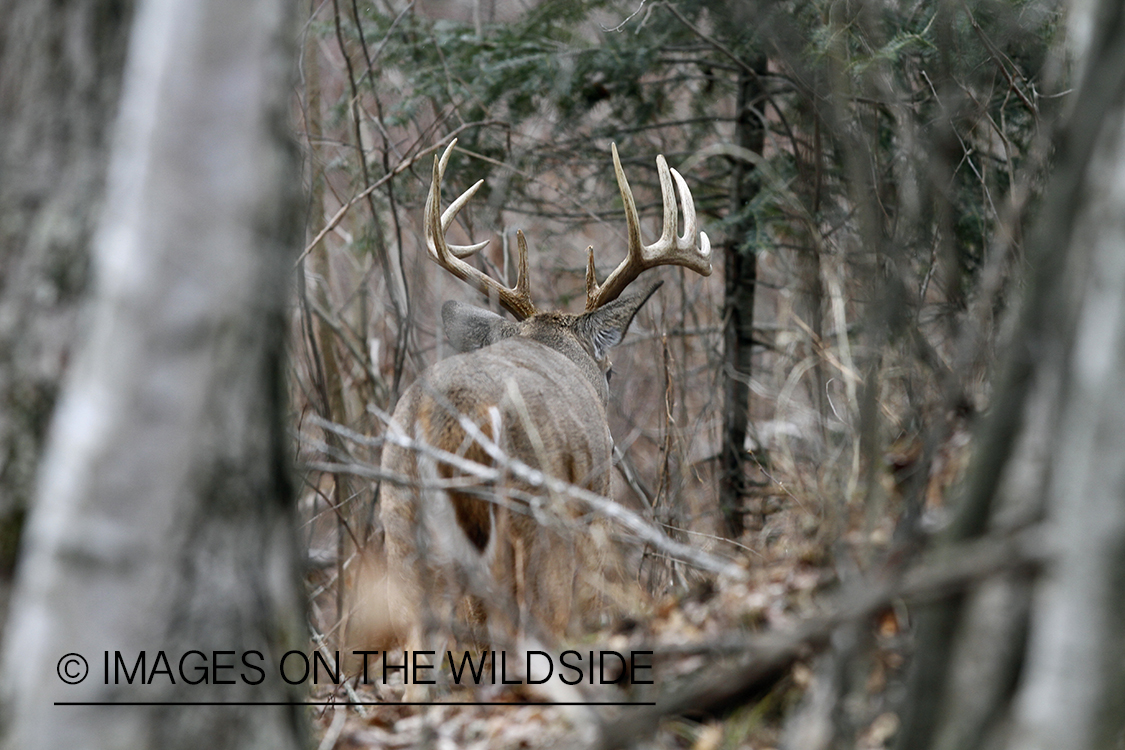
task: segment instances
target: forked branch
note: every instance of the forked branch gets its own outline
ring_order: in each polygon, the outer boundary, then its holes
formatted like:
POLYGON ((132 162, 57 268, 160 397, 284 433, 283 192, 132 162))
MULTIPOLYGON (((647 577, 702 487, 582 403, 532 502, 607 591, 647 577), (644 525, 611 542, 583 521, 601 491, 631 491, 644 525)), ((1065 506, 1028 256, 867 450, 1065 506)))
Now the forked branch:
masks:
POLYGON ((439 158, 435 158, 431 188, 427 198, 424 223, 427 248, 432 259, 455 276, 469 284, 486 296, 495 299, 520 321, 538 313, 530 298, 526 241, 521 231, 517 233, 518 253, 517 280, 514 287, 508 288, 463 260, 488 245, 488 241, 463 246, 448 244, 445 234, 458 213, 483 184, 483 179, 477 182, 450 204, 443 214, 441 210, 441 184, 447 164, 457 142, 454 138, 439 158))
POLYGON ((663 265, 680 265, 707 277, 712 273, 710 241, 706 234, 698 231, 693 198, 683 177, 674 169, 669 168, 663 155, 658 155, 657 162, 663 202, 663 230, 660 238, 650 245, 644 245, 641 240, 638 214, 633 196, 623 171, 615 144, 611 144, 612 155, 616 177, 624 204, 628 233, 628 248, 626 257, 601 285, 597 284, 592 247, 588 252, 586 310, 592 310, 616 299, 644 270, 663 265), (679 192, 684 218, 684 234, 676 237, 678 207, 673 190, 673 179, 679 192))

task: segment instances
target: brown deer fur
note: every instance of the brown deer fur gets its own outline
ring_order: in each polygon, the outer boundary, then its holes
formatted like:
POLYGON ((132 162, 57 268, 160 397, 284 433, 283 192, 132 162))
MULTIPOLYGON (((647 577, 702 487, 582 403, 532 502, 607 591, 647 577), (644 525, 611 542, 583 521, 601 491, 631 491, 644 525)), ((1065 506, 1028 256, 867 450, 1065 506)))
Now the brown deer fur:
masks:
POLYGON ((508 471, 512 461, 603 496, 609 491, 612 449, 607 417, 609 349, 621 341, 637 311, 660 285, 656 282, 631 295, 620 296, 645 269, 676 264, 707 276, 711 271, 710 242, 698 229, 693 201, 685 180, 660 157, 656 159, 663 200, 664 226, 660 237, 650 245, 642 243, 637 210, 614 145, 611 150, 628 230, 626 257, 599 285, 591 248, 586 276, 587 312, 578 315, 539 311, 530 298, 526 240, 518 233, 517 283, 509 289, 463 260, 488 244, 450 245, 444 235, 460 210, 482 184, 478 181, 442 212, 441 182, 456 140, 435 160, 424 225, 428 253, 440 266, 493 299, 517 318, 515 322, 463 303, 449 302, 442 308, 445 332, 458 354, 426 370, 401 398, 387 431, 412 439, 386 442, 382 462, 384 472, 398 480, 383 482, 380 501, 388 569, 388 597, 393 621, 403 625, 409 648, 421 648, 426 632, 447 634, 454 630, 454 611, 478 628, 471 638, 501 647, 529 634, 534 640, 562 634, 572 622, 580 543, 573 520, 583 509, 508 471), (489 487, 450 454, 496 469, 489 487), (678 212, 682 208, 684 233, 676 236, 678 212))
MULTIPOLYGON (((621 339, 637 310, 659 286, 659 281, 640 292, 583 315, 541 313, 517 324, 467 305, 448 303, 442 313, 453 345, 470 351, 446 359, 426 371, 401 399, 393 417, 394 425, 415 440, 490 466, 497 462, 465 431, 460 419, 467 418, 507 456, 552 476, 602 495, 608 494, 612 443, 606 419, 608 347, 621 339)), ((577 571, 576 542, 571 529, 559 522, 575 511, 538 515, 521 498, 543 493, 512 477, 505 485, 508 506, 480 494, 498 491, 495 487, 437 490, 384 483, 380 502, 386 553, 401 620, 421 628, 420 602, 440 618, 449 616, 450 605, 469 595, 477 626, 504 607, 505 637, 515 637, 511 629, 521 619, 512 609, 534 613, 534 619, 554 635, 564 632, 570 623, 577 571)), ((384 471, 426 481, 464 477, 456 468, 411 449, 390 445, 384 449, 384 471)), ((416 631, 409 639, 417 644, 422 636, 416 631)))

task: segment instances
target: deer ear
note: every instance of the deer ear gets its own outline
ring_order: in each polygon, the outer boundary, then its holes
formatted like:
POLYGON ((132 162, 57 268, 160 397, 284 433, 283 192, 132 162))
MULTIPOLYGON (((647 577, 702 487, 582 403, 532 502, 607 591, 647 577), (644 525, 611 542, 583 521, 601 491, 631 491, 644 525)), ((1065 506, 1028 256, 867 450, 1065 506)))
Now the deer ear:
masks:
POLYGON ((609 349, 621 342, 628 328, 639 309, 664 282, 658 280, 642 290, 609 303, 580 317, 578 328, 591 344, 596 359, 601 360, 605 357, 609 349))
POLYGON ((459 352, 469 352, 492 344, 515 334, 517 326, 494 313, 471 305, 456 301, 447 301, 442 308, 442 316, 445 333, 451 345, 459 352))

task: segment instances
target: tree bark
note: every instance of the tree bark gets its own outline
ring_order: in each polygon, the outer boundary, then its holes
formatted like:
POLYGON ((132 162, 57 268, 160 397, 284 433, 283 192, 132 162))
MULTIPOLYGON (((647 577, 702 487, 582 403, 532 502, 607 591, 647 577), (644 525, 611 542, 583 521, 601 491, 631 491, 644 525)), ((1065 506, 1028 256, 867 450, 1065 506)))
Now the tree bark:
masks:
MULTIPOLYGON (((758 190, 757 176, 753 165, 737 160, 731 178, 731 215, 737 217, 725 248, 724 330, 724 407, 720 464, 719 502, 725 533, 730 539, 739 539, 745 527, 743 501, 746 494, 746 439, 749 415, 749 383, 751 367, 754 298, 757 271, 755 250, 752 245, 756 225, 754 216, 746 209, 758 190)), ((762 57, 752 63, 753 70, 739 73, 735 142, 742 148, 761 155, 764 143, 764 128, 756 109, 762 92, 758 72, 765 73, 766 59, 762 57)))
MULTIPOLYGON (((1016 700, 1015 725, 1008 747, 1035 750, 1065 746, 1077 749, 1119 747, 1125 740, 1125 553, 1125 374, 1125 104, 1124 91, 1107 118, 1101 142, 1090 163, 1084 194, 1088 197, 1073 239, 1077 294, 1067 295, 1066 319, 1077 319, 1065 375, 1066 387, 1053 433, 1055 444, 1045 501, 1047 513, 1057 527, 1058 564, 1039 582, 1031 610, 1032 623, 1025 679, 1016 700)), ((1125 32, 1115 43, 1125 46, 1125 32)))
POLYGON ((233 3, 223 0, 153 0, 140 8, 130 38, 125 85, 114 141, 105 205, 94 241, 94 294, 87 333, 66 381, 52 425, 36 500, 29 518, 4 650, 4 747, 64 748, 303 748, 302 714, 276 668, 285 651, 306 644, 292 514, 282 368, 287 282, 299 237, 298 173, 286 115, 293 45, 289 3, 273 0, 233 3), (206 662, 238 665, 195 685, 200 659, 190 657, 187 677, 177 669, 178 659, 192 649, 206 662), (67 653, 81 654, 89 664, 88 679, 70 686, 59 677, 67 653), (143 649, 149 678, 114 679, 116 651, 133 667, 143 649), (217 702, 222 705, 58 706, 56 702, 217 702), (242 668, 241 656, 253 651, 264 675, 242 668), (160 651, 166 654, 168 674, 154 672, 160 651), (237 706, 233 702, 279 702, 285 705, 237 706))
POLYGON ((71 0, 62 4, 45 0, 0 0, 0 572, 6 579, 11 573, 24 511, 34 493, 35 475, 60 384, 79 325, 79 310, 87 291, 89 246, 102 196, 109 151, 110 127, 116 114, 133 5, 132 0, 71 0))

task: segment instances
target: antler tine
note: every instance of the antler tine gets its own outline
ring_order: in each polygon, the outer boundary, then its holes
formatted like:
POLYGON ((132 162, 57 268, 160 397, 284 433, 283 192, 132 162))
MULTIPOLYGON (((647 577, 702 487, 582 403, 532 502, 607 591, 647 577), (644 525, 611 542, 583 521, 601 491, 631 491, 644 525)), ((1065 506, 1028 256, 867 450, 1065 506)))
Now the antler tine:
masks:
POLYGON ((517 235, 519 256, 516 286, 509 289, 471 265, 462 260, 488 245, 488 241, 467 245, 452 245, 447 242, 445 235, 457 214, 483 184, 483 180, 478 181, 455 200, 444 213, 440 213, 441 197, 441 184, 447 164, 457 141, 453 139, 442 155, 434 160, 432 181, 425 208, 424 227, 427 249, 430 256, 440 266, 489 297, 495 296, 499 304, 521 320, 536 314, 537 310, 531 302, 527 269, 527 245, 521 231, 517 235))
POLYGON ((592 248, 588 250, 586 310, 593 310, 615 299, 645 270, 662 265, 680 265, 705 276, 711 275, 711 245, 706 233, 698 232, 694 203, 688 186, 678 171, 669 168, 662 154, 656 158, 661 187, 663 207, 663 227, 661 237, 652 244, 647 246, 642 243, 638 215, 634 199, 621 165, 615 143, 611 145, 614 169, 624 205, 628 235, 628 248, 626 257, 601 285, 597 285, 592 248), (678 190, 684 216, 684 234, 677 238, 676 231, 678 209, 675 196, 678 190))

